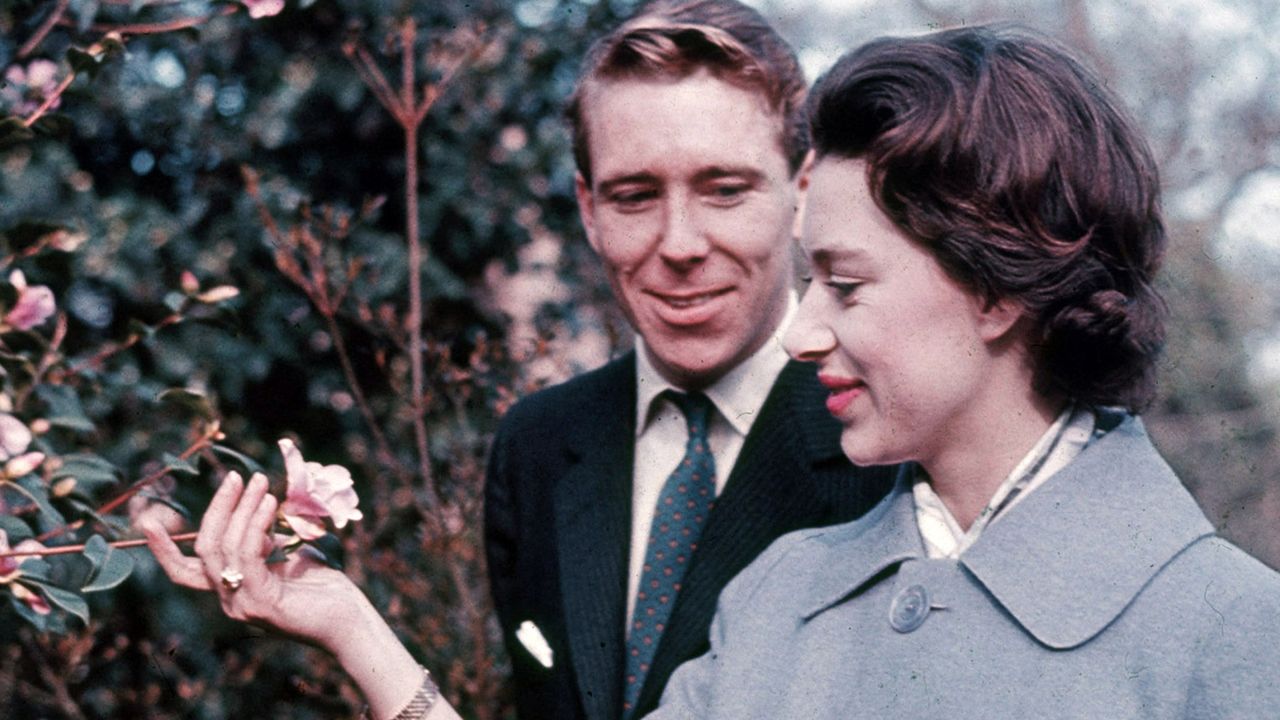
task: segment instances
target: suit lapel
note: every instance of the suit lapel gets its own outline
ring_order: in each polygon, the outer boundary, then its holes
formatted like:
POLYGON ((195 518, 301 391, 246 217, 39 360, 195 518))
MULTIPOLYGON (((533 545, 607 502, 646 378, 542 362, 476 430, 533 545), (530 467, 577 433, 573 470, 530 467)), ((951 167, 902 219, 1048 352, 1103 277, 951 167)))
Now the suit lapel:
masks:
POLYGON ((612 720, 620 713, 626 583, 630 529, 635 399, 634 355, 615 364, 593 397, 584 397, 582 417, 567 443, 568 469, 556 483, 554 501, 561 588, 571 659, 586 716, 591 720, 612 720))
POLYGON ((696 652, 706 641, 706 629, 722 587, 784 530, 815 524, 827 513, 812 468, 823 461, 843 459, 839 443, 840 428, 824 410, 825 390, 817 383, 813 365, 789 362, 774 385, 748 437, 699 542, 699 547, 687 574, 638 703, 641 712, 655 704, 660 694, 658 687, 683 659, 696 652))

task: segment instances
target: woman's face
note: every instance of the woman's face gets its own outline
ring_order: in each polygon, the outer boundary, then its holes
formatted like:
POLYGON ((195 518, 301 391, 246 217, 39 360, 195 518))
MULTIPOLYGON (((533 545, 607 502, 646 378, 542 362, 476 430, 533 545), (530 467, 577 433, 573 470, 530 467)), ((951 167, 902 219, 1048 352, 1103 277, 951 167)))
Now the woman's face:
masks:
POLYGON ((843 423, 842 448, 857 464, 885 464, 914 460, 930 466, 930 462, 962 447, 983 430, 984 382, 991 367, 993 340, 1009 329, 1007 319, 993 317, 994 310, 949 278, 930 254, 895 227, 874 202, 868 186, 864 161, 826 158, 814 167, 810 179, 801 243, 810 265, 812 279, 784 343, 792 357, 819 364, 819 378, 828 389, 827 409, 843 423))

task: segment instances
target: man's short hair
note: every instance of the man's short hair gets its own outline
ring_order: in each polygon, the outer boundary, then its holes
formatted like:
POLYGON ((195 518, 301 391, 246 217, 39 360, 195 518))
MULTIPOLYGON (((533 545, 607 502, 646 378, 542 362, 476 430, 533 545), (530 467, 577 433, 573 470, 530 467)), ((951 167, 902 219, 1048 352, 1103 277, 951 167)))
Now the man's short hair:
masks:
POLYGON ((759 94, 772 112, 776 113, 782 124, 780 146, 793 173, 798 170, 808 149, 808 129, 804 111, 805 83, 802 70, 792 49, 757 11, 734 0, 657 0, 644 6, 634 17, 594 43, 588 52, 566 112, 571 128, 575 161, 584 179, 591 183, 591 164, 586 116, 591 92, 603 82, 622 80, 680 80, 704 69, 718 79, 759 94))

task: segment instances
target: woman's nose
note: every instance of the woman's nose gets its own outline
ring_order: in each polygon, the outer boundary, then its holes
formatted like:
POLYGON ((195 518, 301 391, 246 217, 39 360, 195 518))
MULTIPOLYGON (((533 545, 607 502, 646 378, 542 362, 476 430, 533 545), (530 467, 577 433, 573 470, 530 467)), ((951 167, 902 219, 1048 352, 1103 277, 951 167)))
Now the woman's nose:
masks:
POLYGON ((802 297, 798 310, 783 339, 784 346, 789 355, 798 361, 817 362, 821 360, 835 348, 837 344, 835 337, 826 322, 824 305, 821 292, 816 284, 810 283, 802 297))

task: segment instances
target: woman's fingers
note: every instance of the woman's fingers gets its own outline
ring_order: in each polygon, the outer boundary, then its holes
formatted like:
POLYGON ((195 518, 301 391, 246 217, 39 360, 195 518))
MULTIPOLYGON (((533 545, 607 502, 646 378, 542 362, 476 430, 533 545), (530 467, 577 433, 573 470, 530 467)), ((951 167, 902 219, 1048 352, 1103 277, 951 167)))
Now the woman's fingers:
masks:
POLYGON ((172 581, 179 585, 194 589, 207 591, 212 589, 202 563, 198 558, 185 556, 158 522, 147 520, 141 523, 140 527, 147 539, 149 548, 159 564, 172 581))
MULTIPOLYGON (((243 572, 242 560, 241 556, 247 528, 267 490, 267 481, 265 476, 256 472, 245 487, 220 536, 222 558, 225 566, 243 572)), ((259 546, 255 541, 252 550, 255 554, 259 546)))
POLYGON ((225 566, 222 556, 221 545, 230 516, 237 504, 244 488, 241 476, 233 470, 225 476, 205 512, 195 544, 196 553, 204 564, 206 575, 212 586, 225 566))
POLYGON ((269 494, 265 493, 257 498, 256 504, 243 527, 241 536, 237 542, 236 556, 228 555, 228 558, 234 557, 245 578, 246 587, 263 588, 269 580, 270 571, 265 562, 265 557, 270 553, 268 530, 275 519, 276 499, 269 494))

